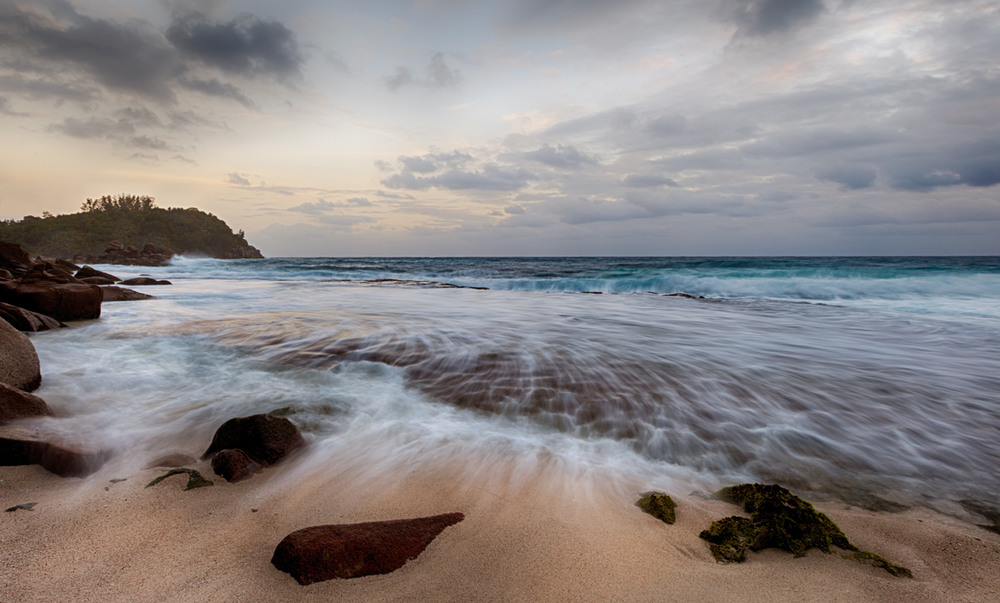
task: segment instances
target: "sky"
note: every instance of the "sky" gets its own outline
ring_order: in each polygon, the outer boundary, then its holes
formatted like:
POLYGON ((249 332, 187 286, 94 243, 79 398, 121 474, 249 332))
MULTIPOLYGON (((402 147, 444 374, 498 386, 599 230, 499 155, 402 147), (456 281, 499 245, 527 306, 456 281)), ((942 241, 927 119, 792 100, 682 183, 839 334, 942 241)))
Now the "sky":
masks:
POLYGON ((1000 4, 995 0, 513 0, 328 1, 324 0, 0 0, 0 219, 78 212, 84 199, 119 193, 153 196, 160 207, 196 207, 220 217, 268 256, 693 255, 1000 255, 1000 4))

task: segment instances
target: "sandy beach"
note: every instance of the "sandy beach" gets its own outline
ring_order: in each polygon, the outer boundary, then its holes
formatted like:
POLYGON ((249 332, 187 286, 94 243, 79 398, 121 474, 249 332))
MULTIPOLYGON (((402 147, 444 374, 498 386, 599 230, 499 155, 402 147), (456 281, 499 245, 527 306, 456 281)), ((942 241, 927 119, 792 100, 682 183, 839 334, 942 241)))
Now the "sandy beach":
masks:
POLYGON ((471 474, 446 463, 397 470, 394 480, 372 480, 357 465, 330 459, 328 471, 308 470, 298 457, 236 485, 211 474, 207 461, 192 465, 214 480, 214 486, 184 492, 185 476, 173 477, 152 488, 144 488, 162 469, 123 470, 113 462, 87 479, 60 478, 37 466, 0 467, 0 508, 35 501, 35 508, 0 514, 0 601, 239 601, 296 600, 379 601, 603 601, 737 600, 760 601, 984 601, 1000 599, 1000 535, 924 508, 893 514, 872 512, 835 503, 818 504, 860 548, 873 551, 913 570, 914 579, 895 578, 882 570, 812 550, 802 559, 774 549, 752 554, 746 564, 718 565, 697 533, 715 519, 738 513, 733 505, 684 492, 672 492, 678 503, 678 523, 669 526, 641 512, 633 503, 646 484, 601 478, 600 474, 572 475, 542 465, 526 472, 511 465, 471 474), (275 546, 287 533, 306 526, 416 517, 455 511, 465 512, 466 520, 443 531, 420 556, 392 574, 323 582, 304 587, 269 563, 275 546))

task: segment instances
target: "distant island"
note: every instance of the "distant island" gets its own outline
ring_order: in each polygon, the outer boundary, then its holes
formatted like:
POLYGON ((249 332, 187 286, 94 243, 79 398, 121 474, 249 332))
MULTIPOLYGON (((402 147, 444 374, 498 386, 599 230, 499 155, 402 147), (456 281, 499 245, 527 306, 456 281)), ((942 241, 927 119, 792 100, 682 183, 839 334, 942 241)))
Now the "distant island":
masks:
POLYGON ((158 208, 151 196, 122 194, 85 200, 79 213, 59 215, 43 212, 42 217, 26 216, 20 220, 0 220, 0 240, 19 244, 33 255, 51 258, 65 258, 75 262, 152 265, 165 263, 175 254, 198 255, 223 259, 246 259, 263 258, 259 250, 248 243, 242 230, 235 233, 224 221, 213 215, 194 208, 158 208))

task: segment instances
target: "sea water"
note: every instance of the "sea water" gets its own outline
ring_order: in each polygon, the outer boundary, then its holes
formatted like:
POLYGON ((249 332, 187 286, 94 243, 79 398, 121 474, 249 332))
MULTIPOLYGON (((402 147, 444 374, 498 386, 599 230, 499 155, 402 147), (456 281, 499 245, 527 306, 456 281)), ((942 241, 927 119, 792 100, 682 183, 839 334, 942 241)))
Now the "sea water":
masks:
POLYGON ((313 472, 338 463, 363 466, 373 479, 419 463, 445 462, 464 467, 470 481, 499 465, 572 474, 625 475, 654 484, 707 490, 739 481, 767 481, 850 502, 892 501, 904 504, 930 504, 967 499, 994 502, 1000 488, 1000 258, 288 258, 230 261, 178 257, 166 267, 97 266, 124 278, 144 272, 174 285, 140 288, 156 299, 104 304, 101 319, 32 336, 43 366, 42 395, 59 414, 54 423, 71 432, 93 434, 119 453, 115 463, 139 466, 165 451, 202 452, 220 423, 232 417, 276 410, 297 424, 311 443, 305 462, 313 472))

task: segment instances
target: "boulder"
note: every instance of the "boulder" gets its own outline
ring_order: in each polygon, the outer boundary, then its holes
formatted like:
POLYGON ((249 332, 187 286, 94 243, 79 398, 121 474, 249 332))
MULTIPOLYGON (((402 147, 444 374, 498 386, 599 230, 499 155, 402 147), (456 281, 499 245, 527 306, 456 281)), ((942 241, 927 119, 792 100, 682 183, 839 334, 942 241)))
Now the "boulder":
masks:
POLYGON ((275 549, 271 562, 278 569, 288 573, 302 585, 338 578, 344 579, 391 572, 403 566, 408 560, 416 558, 444 529, 463 520, 463 513, 451 513, 429 517, 389 521, 317 526, 305 528, 291 533, 282 540, 275 549))
POLYGON ((278 462, 292 452, 305 444, 304 440, 295 425, 286 418, 263 414, 258 414, 245 417, 231 419, 222 424, 216 432, 210 445, 202 457, 206 458, 221 450, 230 449, 241 449, 253 460, 266 467, 278 462))
POLYGON ((98 286, 107 285, 114 285, 117 281, 112 280, 104 277, 96 276, 90 277, 78 278, 79 281, 87 284, 100 285, 98 286))
POLYGON ((151 299, 155 296, 142 293, 129 289, 113 285, 102 286, 103 292, 103 302, 132 301, 151 299))
POLYGON ((0 382, 0 426, 18 419, 52 415, 52 411, 42 398, 0 382))
POLYGON ((676 520, 676 504, 670 496, 662 492, 648 492, 643 494, 636 504, 641 509, 645 512, 668 524, 674 524, 676 520))
POLYGON ((60 328, 66 325, 48 316, 31 311, 20 307, 0 302, 0 318, 15 327, 17 330, 25 332, 33 332, 42 331, 60 328))
POLYGON ((27 282, 6 281, 0 283, 0 301, 24 308, 38 313, 47 315, 59 321, 85 320, 99 318, 103 296, 101 288, 95 285, 79 283, 55 283, 47 281, 27 282))
POLYGON ((112 281, 112 283, 120 281, 120 278, 109 273, 97 270, 89 265, 85 265, 76 272, 75 277, 79 279, 98 277, 112 281))
POLYGON ((16 426, 8 425, 0 427, 0 466, 38 464, 51 472, 64 477, 81 477, 89 475, 98 470, 111 455, 110 451, 78 439, 72 439, 65 435, 40 427, 21 424, 16 426))
POLYGON ((214 455, 211 462, 212 469, 216 474, 230 482, 238 482, 249 478, 262 469, 261 465, 253 461, 242 449, 224 449, 214 455))
POLYGON ((159 280, 149 277, 137 277, 121 281, 121 284, 129 286, 158 285, 171 285, 172 283, 166 280, 159 280))
POLYGON ((0 269, 0 280, 9 280, 13 278, 13 275, 9 270, 5 269, 0 269))
POLYGON ((14 276, 18 276, 26 272, 33 263, 27 251, 17 244, 0 241, 0 268, 8 271, 14 276))
POLYGON ((53 263, 58 266, 64 270, 71 272, 75 272, 80 271, 81 267, 68 260, 60 258, 53 260, 53 263))
POLYGON ((42 261, 32 265, 25 274, 21 276, 21 282, 33 282, 40 281, 58 283, 79 283, 80 281, 75 278, 72 273, 50 262, 42 261))
POLYGON ((0 321, 0 356, 3 360, 0 364, 0 382, 24 391, 33 391, 39 387, 41 383, 40 363, 34 347, 27 336, 17 330, 6 321, 0 321))
POLYGON ((193 464, 197 462, 196 458, 184 453, 172 453, 157 458, 148 464, 146 468, 151 468, 162 467, 175 468, 193 464))

